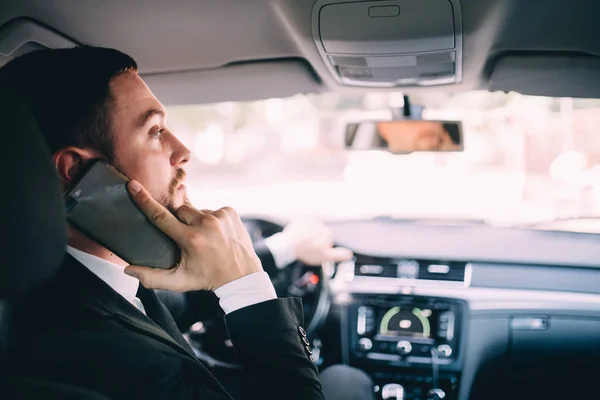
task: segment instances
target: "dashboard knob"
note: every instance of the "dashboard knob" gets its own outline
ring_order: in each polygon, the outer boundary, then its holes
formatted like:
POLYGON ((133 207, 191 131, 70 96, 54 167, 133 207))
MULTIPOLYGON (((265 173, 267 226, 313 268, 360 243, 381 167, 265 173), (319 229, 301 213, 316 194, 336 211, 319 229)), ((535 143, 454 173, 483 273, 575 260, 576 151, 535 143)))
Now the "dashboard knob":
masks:
POLYGON ((368 338, 361 338, 358 343, 358 346, 360 350, 364 351, 368 351, 372 348, 373 344, 371 340, 368 338))
POLYGON ((445 358, 449 358, 452 354, 453 353, 453 349, 449 345, 445 344, 442 344, 437 347, 438 354, 442 357, 445 358))
POLYGON ((397 343, 396 348, 397 352, 401 355, 405 355, 409 354, 412 350, 412 345, 409 341, 402 340, 397 343))
POLYGON ((428 393, 428 400, 441 400, 445 399, 446 395, 444 391, 443 390, 438 388, 433 388, 435 389, 431 389, 428 393))
POLYGON ((404 396, 405 392, 403 386, 398 384, 393 383, 384 385, 382 389, 381 394, 383 400, 404 400, 404 396))

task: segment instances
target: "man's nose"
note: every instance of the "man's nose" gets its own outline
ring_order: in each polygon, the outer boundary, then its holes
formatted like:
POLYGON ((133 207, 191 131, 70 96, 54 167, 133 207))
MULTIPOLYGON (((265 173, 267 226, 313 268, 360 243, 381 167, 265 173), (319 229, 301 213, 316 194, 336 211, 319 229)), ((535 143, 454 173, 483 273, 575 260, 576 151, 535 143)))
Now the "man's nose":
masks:
POLYGON ((171 156, 171 162, 172 166, 176 167, 180 167, 189 162, 191 157, 191 153, 189 149, 175 137, 173 135, 173 150, 171 156))

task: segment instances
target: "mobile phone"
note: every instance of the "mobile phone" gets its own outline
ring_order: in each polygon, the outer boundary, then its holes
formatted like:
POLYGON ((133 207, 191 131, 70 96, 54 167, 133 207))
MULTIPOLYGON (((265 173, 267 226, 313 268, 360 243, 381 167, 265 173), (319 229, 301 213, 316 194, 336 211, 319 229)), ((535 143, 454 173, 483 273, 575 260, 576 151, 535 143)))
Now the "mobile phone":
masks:
POLYGON ((112 166, 99 160, 94 162, 82 175, 80 179, 64 193, 63 197, 65 204, 68 221, 85 234, 95 240, 127 262, 134 265, 168 269, 174 266, 180 259, 181 252, 176 243, 154 225, 150 221, 137 206, 130 196, 126 186, 129 179, 112 166))

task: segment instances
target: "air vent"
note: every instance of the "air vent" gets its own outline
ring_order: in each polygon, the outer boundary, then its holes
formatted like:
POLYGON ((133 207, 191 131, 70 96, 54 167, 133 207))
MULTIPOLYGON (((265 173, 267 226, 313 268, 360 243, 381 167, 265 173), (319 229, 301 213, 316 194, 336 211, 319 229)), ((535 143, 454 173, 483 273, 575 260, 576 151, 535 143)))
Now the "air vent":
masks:
POLYGON ((399 284, 417 285, 422 284, 458 284, 462 286, 469 286, 470 282, 470 276, 468 264, 465 262, 453 261, 400 259, 390 258, 364 256, 360 255, 355 259, 354 274, 355 277, 373 278, 389 278, 396 279, 399 284))
POLYGON ((361 257, 355 262, 355 276, 376 277, 397 278, 397 264, 388 259, 379 258, 361 257))
POLYGON ((422 280, 449 281, 454 282, 460 282, 465 281, 466 263, 462 262, 448 262, 426 261, 419 261, 419 273, 418 278, 422 280))

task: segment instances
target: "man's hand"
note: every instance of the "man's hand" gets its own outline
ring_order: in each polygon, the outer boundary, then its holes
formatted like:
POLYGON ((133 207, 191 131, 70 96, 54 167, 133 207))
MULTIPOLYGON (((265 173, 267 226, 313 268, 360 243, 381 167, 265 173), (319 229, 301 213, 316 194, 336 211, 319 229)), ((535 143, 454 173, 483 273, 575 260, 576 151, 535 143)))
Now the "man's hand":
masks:
POLYGON ((324 262, 332 261, 335 262, 340 262, 348 260, 352 258, 353 254, 351 250, 344 248, 333 248, 333 234, 330 229, 318 220, 305 219, 291 222, 284 230, 284 232, 290 240, 294 250, 297 259, 305 265, 320 265, 324 262))
POLYGON ((200 290, 213 290, 242 277, 263 270, 261 263, 253 249, 251 240, 237 213, 232 208, 223 208, 216 211, 198 210, 188 205, 182 206, 176 210, 176 217, 160 204, 136 181, 131 181, 128 185, 129 192, 139 208, 144 212, 151 222, 178 244, 182 252, 181 261, 176 267, 167 270, 138 266, 128 266, 124 272, 139 279, 143 286, 150 289, 163 289, 181 292, 200 290))

